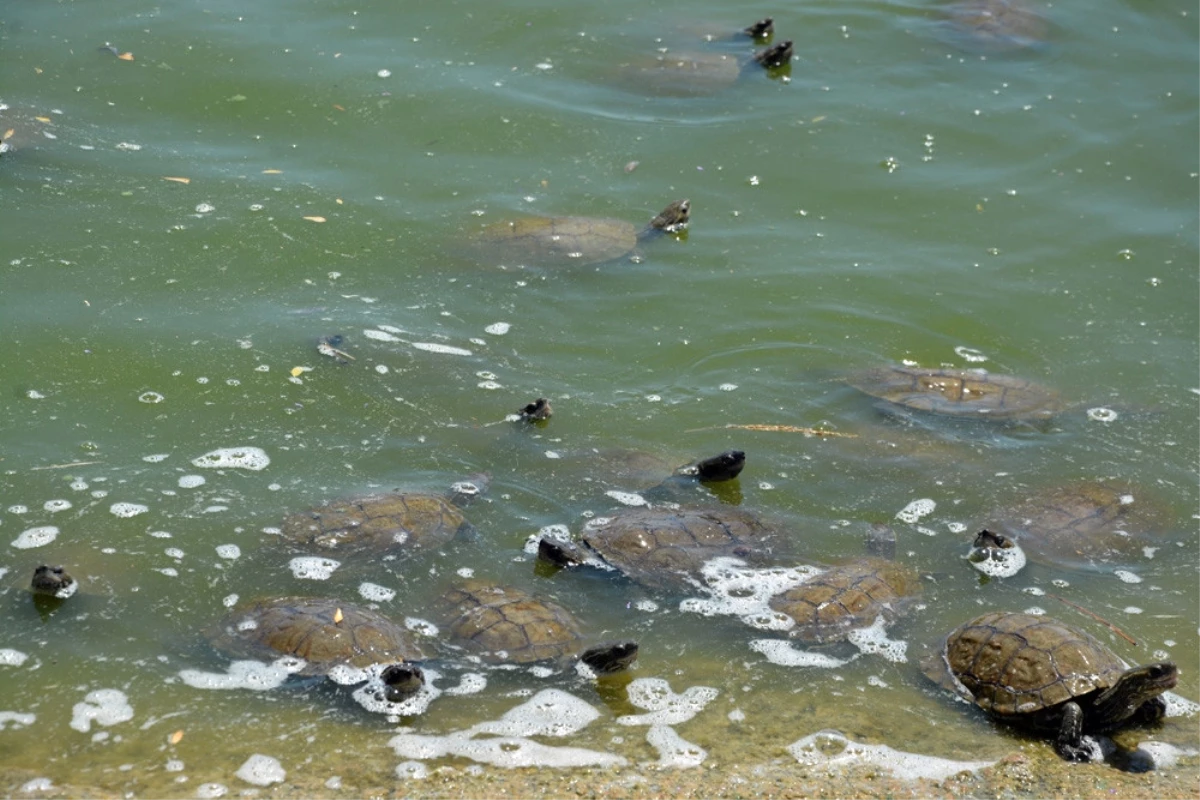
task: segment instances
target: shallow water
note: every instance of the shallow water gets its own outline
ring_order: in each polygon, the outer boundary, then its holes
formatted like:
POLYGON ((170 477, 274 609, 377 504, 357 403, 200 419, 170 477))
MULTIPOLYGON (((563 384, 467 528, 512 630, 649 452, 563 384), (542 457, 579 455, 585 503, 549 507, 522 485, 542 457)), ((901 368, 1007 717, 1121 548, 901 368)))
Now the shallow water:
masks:
MULTIPOLYGON (((288 776, 386 775, 414 758, 391 745, 398 723, 360 709, 345 686, 293 682, 269 691, 194 689, 181 671, 227 672, 231 660, 208 647, 203 632, 235 602, 269 594, 320 594, 358 601, 364 582, 396 592, 378 606, 397 618, 429 619, 432 599, 463 570, 553 597, 580 616, 590 637, 637 637, 643 653, 631 675, 593 685, 575 676, 441 664, 443 690, 475 669, 488 679, 480 692, 436 697, 424 714, 399 720, 410 736, 439 736, 498 719, 542 690, 564 690, 599 713, 576 733, 534 742, 614 754, 631 762, 725 765, 789 758, 789 745, 827 728, 858 741, 955 760, 997 759, 1019 742, 927 684, 915 664, 930 641, 983 609, 1038 609, 1093 632, 1131 662, 1170 657, 1181 666, 1180 697, 1200 698, 1198 538, 1197 29, 1192 5, 1063 2, 1046 8, 1049 40, 1034 48, 979 54, 928 3, 820 3, 796 9, 678 4, 267 3, 254 6, 25 3, 4 14, 0 129, 13 149, 1 157, 0 321, 7 402, 0 410, 0 638, 2 766, 35 770, 58 782, 192 796, 203 783, 248 787, 235 773, 255 753, 277 759, 288 776), (773 663, 755 643, 774 635, 608 575, 536 570, 526 540, 548 525, 571 530, 619 505, 606 491, 637 491, 578 453, 636 447, 677 465, 734 446, 748 451, 748 468, 723 498, 762 513, 788 531, 791 567, 857 557, 867 522, 890 522, 900 555, 924 575, 922 601, 885 636, 907 645, 905 662, 843 646, 806 653, 803 666, 773 663), (986 580, 963 559, 969 538, 990 513, 1059 483, 1099 478, 1122 482, 1166 521, 1155 550, 1087 572, 1031 563, 1014 577, 986 580), (466 509, 479 535, 405 560, 347 559, 326 581, 296 578, 275 533, 285 514, 348 494, 398 487, 437 491, 483 470, 492 474, 491 493, 466 509), (1071 407, 1046 426, 1000 427, 889 414, 838 379, 845 371, 905 360, 1021 375, 1059 390, 1071 407), (688 234, 645 243, 632 261, 554 269, 472 262, 461 243, 484 224, 525 214, 593 214, 642 225, 671 199, 693 201, 688 234), (798 50, 788 81, 748 71, 732 88, 699 97, 651 97, 622 82, 620 65, 659 48, 748 53, 747 47, 703 40, 770 14, 798 50), (641 726, 619 721, 648 711, 631 700, 628 681, 666 681, 672 693, 717 692, 691 719, 641 726), (52 611, 31 601, 27 581, 38 563, 63 563, 81 582, 80 592, 52 611), (557 409, 548 426, 523 430, 503 418, 539 395, 557 409), (845 438, 724 427, 729 424, 831 429, 845 438), (258 447, 266 461, 213 462, 205 454, 258 447), (352 362, 318 354, 317 337, 338 334, 352 362), (1134 646, 1077 606, 1127 632, 1134 646)), ((1193 715, 1141 736, 1198 748, 1193 715)))

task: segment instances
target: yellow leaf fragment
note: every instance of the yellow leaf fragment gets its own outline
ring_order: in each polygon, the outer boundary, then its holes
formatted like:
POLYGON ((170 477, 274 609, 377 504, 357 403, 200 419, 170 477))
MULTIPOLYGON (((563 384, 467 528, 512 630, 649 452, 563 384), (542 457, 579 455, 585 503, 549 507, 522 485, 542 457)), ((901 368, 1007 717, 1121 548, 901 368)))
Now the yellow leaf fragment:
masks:
POLYGON ((344 618, 342 610, 341 611, 340 607, 335 609, 335 613, 333 619, 336 624, 341 622, 344 618))
POLYGON ((126 52, 117 55, 117 58, 124 61, 133 61, 135 56, 130 52, 126 52))
POLYGON ((282 170, 278 169, 270 168, 262 170, 262 174, 282 174, 282 170))
POLYGON ((303 367, 294 367, 289 373, 294 377, 298 377, 306 371, 303 367))
POLYGON ((11 129, 6 130, 0 140, 6 140, 12 137, 15 133, 15 129, 9 128, 11 129))
POLYGON ((333 104, 333 108, 339 111, 345 111, 344 107, 338 104, 333 104))
POLYGON ((49 125, 52 121, 49 117, 41 116, 35 116, 35 120, 49 125))
POLYGON ((190 184, 190 178, 182 177, 176 177, 164 176, 162 180, 168 181, 175 182, 183 184, 190 184))
POLYGON ((344 204, 344 201, 340 198, 336 198, 335 202, 340 205, 344 204))
POLYGON ((321 216, 317 216, 304 216, 303 219, 313 222, 318 223, 322 223, 326 222, 326 218, 321 216))
POLYGON ((177 744, 181 741, 184 736, 184 731, 181 729, 172 733, 168 738, 169 743, 173 745, 177 744))

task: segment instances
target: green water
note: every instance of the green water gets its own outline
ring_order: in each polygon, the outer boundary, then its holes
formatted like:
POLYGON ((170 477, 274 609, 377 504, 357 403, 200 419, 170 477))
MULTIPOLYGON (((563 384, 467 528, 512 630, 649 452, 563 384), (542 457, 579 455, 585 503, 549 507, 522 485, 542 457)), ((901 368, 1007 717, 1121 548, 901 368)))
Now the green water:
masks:
MULTIPOLYGON (((747 645, 760 631, 679 611, 678 600, 603 576, 536 572, 524 542, 546 524, 570 527, 616 507, 587 463, 546 457, 596 447, 641 448, 677 465, 734 446, 748 452, 740 502, 786 524, 801 560, 827 562, 859 554, 861 522, 893 521, 903 556, 927 576, 922 605, 891 634, 918 646, 983 609, 1037 607, 1101 636, 1129 661, 1177 660, 1182 697, 1200 697, 1197 524, 1198 376, 1197 26, 1193 3, 1056 2, 1045 44, 983 57, 952 35, 934 3, 835 2, 733 10, 716 3, 267 3, 17 3, 0 14, 0 133, 14 130, 0 164, 0 326, 6 402, 0 410, 0 646, 28 656, 3 670, 0 710, 37 717, 0 730, 0 765, 72 783, 150 794, 189 794, 209 780, 244 787, 231 773, 253 752, 279 757, 291 776, 387 778, 400 760, 386 744, 395 727, 329 686, 265 692, 196 690, 178 680, 180 669, 225 670, 201 636, 230 595, 327 594, 354 599, 363 580, 398 590, 383 611, 418 618, 460 568, 560 599, 596 634, 635 635, 644 650, 634 676, 720 689, 719 699, 677 731, 720 765, 786 757, 785 746, 823 727, 900 749, 956 758, 999 757, 1015 742, 925 685, 915 666, 866 655, 837 670, 772 666, 747 645), (1016 577, 984 583, 960 556, 986 512, 1058 483, 1097 477, 1127 482, 1169 520, 1159 551, 1129 567, 1143 582, 1032 565, 1016 577), (294 579, 270 530, 289 512, 373 488, 435 489, 480 470, 493 475, 490 497, 467 510, 480 535, 403 563, 346 564, 326 583, 294 579), (1055 387, 1073 406, 1046 427, 1005 429, 893 418, 837 379, 846 370, 905 360, 1019 375, 1055 387), (649 241, 633 261, 537 270, 470 261, 460 244, 482 224, 525 214, 588 214, 643 224, 670 201, 686 196, 694 208, 687 236, 649 241), (798 52, 786 81, 749 70, 728 89, 696 98, 649 97, 622 82, 620 66, 658 48, 749 50, 702 40, 771 14, 798 52), (81 594, 46 616, 24 591, 35 565, 60 562, 81 579, 81 594), (82 733, 69 727, 75 703, 106 687, 126 693, 133 719, 82 733), (215 448, 251 446, 270 456, 263 471, 198 469, 190 462, 215 448), (503 416, 540 395, 558 412, 545 429, 514 431, 503 416), (726 429, 728 423, 828 428, 857 438, 810 438, 794 432, 726 429), (355 361, 342 366, 316 352, 317 337, 337 333, 355 361), (8 544, 41 525, 59 529, 53 542, 26 550, 8 544), (1136 647, 1071 607, 1030 587, 1086 607, 1136 638, 1136 647), (914 525, 893 517, 915 499, 934 499, 936 511, 914 525), (470 350, 463 356, 414 348, 414 341, 470 350), (1114 422, 1088 420, 1087 407, 1116 409, 1114 422), (382 325, 402 330, 394 343, 367 336, 382 325), (111 513, 115 502, 146 507, 132 518, 111 513)), ((563 687, 602 710, 602 718, 566 743, 654 761, 655 751, 614 716, 632 711, 618 688, 602 692, 568 678, 501 673, 478 695, 439 698, 425 715, 403 721, 418 733, 443 733, 499 716, 529 690, 563 687)), ((1183 747, 1198 747, 1194 717, 1173 720, 1153 736, 1183 747)))

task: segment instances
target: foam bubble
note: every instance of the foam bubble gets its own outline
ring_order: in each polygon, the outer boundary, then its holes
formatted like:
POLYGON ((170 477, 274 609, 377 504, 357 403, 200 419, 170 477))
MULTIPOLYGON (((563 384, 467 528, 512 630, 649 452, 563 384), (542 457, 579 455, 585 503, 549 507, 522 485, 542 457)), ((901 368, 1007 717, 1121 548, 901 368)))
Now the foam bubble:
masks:
POLYGON ((482 733, 520 737, 535 735, 550 736, 566 736, 577 732, 585 727, 599 716, 599 712, 588 703, 566 692, 556 689, 547 689, 541 691, 524 703, 506 712, 499 720, 480 723, 467 730, 467 736, 482 733))
POLYGON ((419 780, 428 777, 428 769, 424 764, 418 761, 405 761, 397 765, 395 769, 395 774, 397 778, 419 780))
POLYGON ((725 615, 738 617, 746 624, 757 629, 781 631, 794 627, 795 621, 787 615, 773 609, 768 605, 771 597, 803 583, 822 572, 819 568, 804 565, 788 568, 751 568, 738 558, 718 557, 707 562, 700 568, 704 584, 701 588, 708 598, 687 598, 680 603, 679 610, 708 616, 725 615))
POLYGON ((854 742, 836 731, 824 730, 801 739, 786 748, 800 764, 807 766, 834 767, 871 765, 891 772, 895 777, 908 780, 924 779, 943 780, 964 771, 976 771, 992 765, 992 761, 957 761, 895 750, 885 745, 870 745, 854 742))
POLYGON ((458 696, 474 694, 481 692, 487 685, 487 680, 484 675, 477 673, 466 673, 461 676, 459 685, 455 687, 447 688, 445 694, 454 696, 458 696))
POLYGON ((880 615, 871 626, 850 630, 847 635, 847 640, 865 654, 879 654, 889 661, 896 663, 903 663, 907 661, 907 642, 900 640, 891 640, 886 635, 886 620, 880 615))
POLYGON ((211 782, 198 786, 196 792, 196 797, 200 800, 213 800, 225 796, 228 792, 228 788, 222 784, 211 782))
POLYGON ((784 666, 813 667, 824 668, 840 668, 854 659, 838 659, 825 654, 798 649, 786 640, 770 639, 760 639, 749 642, 751 649, 762 654, 772 663, 784 666))
POLYGON ((937 504, 931 499, 926 498, 912 501, 906 507, 896 514, 896 518, 907 523, 915 523, 935 510, 937 504))
POLYGON ((281 782, 285 779, 286 773, 281 764, 276 758, 260 754, 253 754, 247 760, 234 774, 242 780, 255 785, 264 786, 281 782))
POLYGON ((353 699, 367 711, 395 717, 422 715, 442 692, 435 684, 440 675, 436 670, 424 669, 425 682, 418 691, 399 702, 388 701, 380 675, 388 665, 375 663, 361 672, 366 682, 352 693, 353 699))
POLYGON ((502 767, 541 767, 572 768, 594 766, 618 766, 626 764, 625 758, 608 753, 574 747, 556 747, 544 745, 527 739, 512 737, 500 737, 483 740, 474 740, 461 733, 453 733, 445 736, 432 736, 412 734, 401 734, 392 738, 389 743, 400 757, 418 759, 438 758, 452 755, 502 767))
POLYGON ((305 661, 295 658, 280 658, 269 664, 251 660, 239 660, 231 663, 226 673, 217 673, 188 669, 182 670, 178 673, 181 680, 192 688, 221 690, 244 689, 259 691, 273 689, 283 684, 291 674, 303 669, 305 661))
POLYGON ((377 341, 388 342, 399 342, 402 340, 396 336, 381 330, 367 329, 362 332, 364 337, 377 341))
POLYGON ((146 505, 124 502, 119 502, 111 505, 109 511, 115 516, 122 518, 130 518, 145 513, 149 510, 146 505))
POLYGON ((25 530, 11 543, 13 547, 20 549, 28 549, 43 546, 53 541, 59 535, 59 529, 54 526, 41 526, 25 530))
POLYGON ((645 506, 649 505, 648 501, 643 497, 636 493, 626 492, 615 490, 611 490, 604 492, 607 496, 626 506, 645 506))
POLYGON ((158 454, 151 454, 142 457, 142 460, 148 463, 160 463, 168 458, 170 454, 162 453, 158 454))
POLYGON ((0 665, 9 666, 22 666, 28 658, 27 654, 14 649, 4 648, 0 650, 0 665))
POLYGON ((259 447, 245 447, 223 448, 211 451, 191 461, 193 465, 200 468, 233 468, 260 471, 266 468, 270 462, 268 455, 259 447))
POLYGON ((90 692, 83 701, 73 706, 73 717, 69 727, 86 734, 90 729, 92 720, 103 726, 108 726, 132 719, 134 712, 125 694, 117 689, 101 689, 90 692))
POLYGON ((235 560, 240 557, 241 553, 240 548, 234 544, 226 544, 215 547, 216 551, 219 557, 230 560, 235 560))
POLYGON ((468 356, 473 355, 472 351, 461 348, 435 343, 415 342, 411 345, 415 349, 442 354, 461 355, 468 356))
POLYGON ((1003 548, 973 549, 967 558, 974 568, 986 575, 993 577, 1010 577, 1017 574, 1025 567, 1027 560, 1025 553, 1019 545, 1014 543, 1012 547, 1003 548))
POLYGON ((31 794, 35 792, 49 791, 53 791, 57 789, 52 783, 51 779, 42 777, 33 779, 27 782, 20 787, 20 793, 31 794))
POLYGON ((648 729, 646 739, 659 753, 659 767, 680 768, 697 767, 706 760, 708 754, 706 750, 681 738, 674 729, 665 725, 653 725, 648 729))
POLYGON ((8 507, 7 511, 12 514, 16 514, 18 515, 28 513, 28 507, 24 505, 17 504, 8 507))
POLYGON ((486 326, 485 331, 487 333, 498 336, 507 334, 511 328, 511 324, 504 322, 499 322, 486 326))
POLYGON ((1193 717, 1200 713, 1200 704, 1185 698, 1171 691, 1168 691, 1161 694, 1166 704, 1166 716, 1182 716, 1193 717))
POLYGON ((43 505, 43 507, 47 512, 54 513, 72 508, 70 501, 63 499, 56 499, 47 501, 43 505))
POLYGON ((377 602, 384 602, 391 601, 396 595, 396 591, 392 589, 370 582, 363 582, 359 587, 359 592, 360 596, 367 600, 377 602))
POLYGON ((19 727, 26 727, 32 724, 36 721, 36 715, 29 713, 24 713, 5 711, 0 711, 0 731, 4 731, 8 726, 19 727))
POLYGON ((320 580, 326 580, 330 578, 335 570, 340 566, 340 562, 332 559, 320 557, 295 557, 289 563, 289 567, 295 577, 299 579, 320 580))
POLYGON ((627 686, 628 700, 634 705, 651 713, 619 716, 617 722, 623 725, 675 725, 691 719, 720 694, 718 689, 700 686, 690 687, 680 694, 674 693, 665 679, 655 678, 637 678, 627 686))
POLYGON ((1123 582, 1133 584, 1137 584, 1143 582, 1143 578, 1128 570, 1119 569, 1114 571, 1114 575, 1123 582))
POLYGON ((178 486, 185 489, 198 487, 205 484, 206 480, 203 476, 197 475, 186 475, 180 477, 178 480, 178 486))

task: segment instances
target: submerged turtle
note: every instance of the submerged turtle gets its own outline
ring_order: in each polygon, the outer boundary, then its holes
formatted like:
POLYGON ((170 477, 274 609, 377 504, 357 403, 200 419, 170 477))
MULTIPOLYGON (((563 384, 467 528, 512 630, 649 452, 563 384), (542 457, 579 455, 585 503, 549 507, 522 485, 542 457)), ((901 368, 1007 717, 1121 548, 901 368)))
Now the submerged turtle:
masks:
POLYGON ((732 87, 745 72, 767 70, 769 74, 777 76, 788 72, 794 51, 793 42, 789 40, 762 49, 747 57, 725 52, 668 51, 653 57, 620 65, 622 80, 640 92, 656 95, 684 97, 713 94, 732 87))
POLYGON ((44 597, 58 599, 66 599, 75 594, 78 589, 78 582, 61 566, 39 565, 35 570, 30 587, 34 595, 44 597))
POLYGON ((644 450, 617 448, 604 448, 565 453, 565 461, 583 461, 588 471, 585 480, 598 482, 616 489, 646 493, 657 499, 676 499, 681 492, 685 492, 697 484, 712 484, 733 480, 743 471, 746 458, 743 450, 731 450, 675 468, 665 459, 644 450))
POLYGON ((551 266, 575 263, 589 265, 614 261, 634 254, 639 244, 664 233, 676 233, 686 228, 690 215, 690 200, 682 199, 670 204, 639 231, 632 223, 614 219, 573 216, 559 217, 531 217, 491 224, 474 234, 469 243, 470 249, 483 259, 508 265, 551 266))
POLYGON ((497 585, 484 580, 472 579, 453 588, 443 596, 441 602, 451 638, 468 650, 478 653, 486 660, 502 663, 519 664, 575 658, 600 675, 623 670, 637 658, 638 645, 631 641, 612 641, 585 648, 579 625, 571 613, 558 604, 537 598, 517 588, 497 585))
POLYGON ((992 513, 986 529, 1007 537, 1001 542, 977 541, 976 548, 1019 546, 1032 560, 1071 568, 1094 568, 1129 562, 1141 555, 1142 549, 1155 543, 1154 535, 1166 527, 1165 512, 1150 500, 1140 500, 1127 488, 1091 481, 1079 481, 1056 487, 1028 498, 1017 506, 992 513))
POLYGON ((1065 409, 1061 396, 1052 390, 1027 380, 1011 376, 992 374, 983 371, 899 366, 883 366, 862 371, 847 377, 847 383, 862 392, 897 406, 951 417, 1016 422, 1039 422, 1048 420, 1065 409))
POLYGON ((211 637, 215 647, 234 656, 270 660, 288 656, 302 659, 304 663, 297 673, 310 676, 327 675, 331 669, 340 665, 363 668, 378 664, 388 665, 381 676, 388 701, 397 702, 414 693, 424 684, 424 674, 419 666, 410 662, 426 658, 428 654, 413 633, 379 613, 358 605, 325 598, 281 597, 259 600, 232 611, 220 622, 211 637))
POLYGON ((332 554, 364 552, 376 554, 404 555, 416 549, 436 548, 459 536, 473 535, 475 528, 466 520, 459 507, 486 489, 486 476, 480 475, 454 485, 450 495, 414 492, 391 492, 342 499, 286 517, 280 532, 287 542, 332 554))
POLYGON ((998 720, 1046 732, 1054 737, 1054 748, 1065 760, 1090 761, 1094 751, 1082 740, 1085 734, 1109 732, 1123 727, 1156 722, 1165 715, 1166 706, 1161 694, 1177 685, 1177 667, 1169 661, 1131 668, 1093 636, 1050 618, 1010 612, 990 612, 965 623, 949 633, 940 650, 922 663, 922 669, 931 679, 973 703, 998 720))
POLYGON ((516 412, 516 416, 520 421, 530 423, 538 423, 548 421, 553 414, 553 410, 549 400, 545 398, 539 398, 525 405, 516 412))
POLYGON ((984 54, 996 54, 1037 48, 1045 45, 1051 32, 1051 25, 1047 17, 1037 10, 1029 0, 961 0, 945 6, 943 24, 948 40, 963 49, 984 54))
POLYGON ((774 547, 777 532, 749 511, 728 507, 707 509, 627 508, 610 516, 593 518, 584 527, 579 544, 543 536, 538 545, 538 558, 560 566, 573 566, 593 562, 615 569, 637 582, 651 588, 677 591, 689 588, 701 580, 703 564, 717 557, 732 556, 753 563, 762 562, 774 547))

